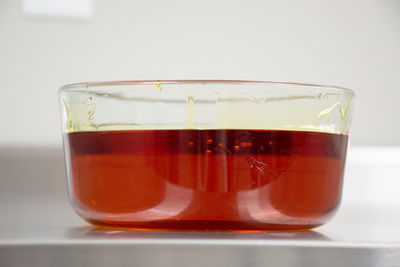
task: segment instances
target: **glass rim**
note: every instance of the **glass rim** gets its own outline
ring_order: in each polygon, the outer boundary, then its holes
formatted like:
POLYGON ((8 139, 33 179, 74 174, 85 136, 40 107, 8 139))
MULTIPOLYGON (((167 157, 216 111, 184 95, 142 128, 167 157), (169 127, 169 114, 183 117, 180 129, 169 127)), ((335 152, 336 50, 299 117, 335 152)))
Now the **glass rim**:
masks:
POLYGON ((166 84, 174 84, 178 85, 187 84, 199 84, 203 85, 210 84, 223 84, 232 85, 245 84, 249 85, 254 84, 279 85, 284 85, 300 87, 321 88, 336 91, 354 97, 356 93, 352 90, 344 87, 339 86, 322 84, 312 83, 289 82, 271 81, 247 80, 210 80, 206 79, 202 80, 191 80, 131 80, 109 81, 96 81, 75 83, 67 84, 63 86, 59 89, 59 93, 64 92, 80 92, 84 93, 89 91, 88 89, 93 87, 110 86, 137 85, 149 85, 158 86, 166 84))

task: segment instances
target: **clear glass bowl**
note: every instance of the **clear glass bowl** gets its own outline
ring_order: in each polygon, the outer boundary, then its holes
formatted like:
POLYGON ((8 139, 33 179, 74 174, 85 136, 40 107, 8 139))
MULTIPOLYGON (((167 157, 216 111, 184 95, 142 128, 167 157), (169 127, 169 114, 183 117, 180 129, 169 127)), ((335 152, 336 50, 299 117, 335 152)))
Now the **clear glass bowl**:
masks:
POLYGON ((93 224, 141 229, 192 230, 260 231, 278 229, 309 229, 323 224, 334 215, 340 203, 352 105, 354 93, 350 90, 340 87, 306 84, 246 81, 185 80, 181 81, 137 81, 95 82, 66 85, 58 91, 62 112, 65 157, 67 169, 69 197, 75 211, 86 220, 93 224))

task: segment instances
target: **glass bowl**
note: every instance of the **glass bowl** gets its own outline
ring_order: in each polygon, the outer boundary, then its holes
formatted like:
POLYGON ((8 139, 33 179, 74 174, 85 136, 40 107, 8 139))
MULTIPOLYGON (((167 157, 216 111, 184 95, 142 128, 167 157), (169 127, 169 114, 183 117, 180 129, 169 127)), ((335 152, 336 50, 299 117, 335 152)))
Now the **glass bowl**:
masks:
POLYGON ((298 230, 309 229, 323 224, 334 215, 340 202, 354 92, 341 87, 307 84, 249 81, 193 80, 163 81, 136 81, 92 82, 67 85, 58 90, 62 113, 63 135, 70 203, 77 213, 91 224, 139 229, 180 230, 262 231, 269 230, 298 230))

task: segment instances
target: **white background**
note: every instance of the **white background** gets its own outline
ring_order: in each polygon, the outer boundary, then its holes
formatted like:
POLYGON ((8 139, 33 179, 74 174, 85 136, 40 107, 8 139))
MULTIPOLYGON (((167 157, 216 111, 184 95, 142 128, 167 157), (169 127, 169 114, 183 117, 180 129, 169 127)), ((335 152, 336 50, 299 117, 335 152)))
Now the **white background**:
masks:
POLYGON ((400 145, 400 0, 272 1, 182 0, 116 1, 96 0, 92 1, 92 10, 84 11, 85 16, 60 17, 60 9, 57 16, 46 15, 32 14, 22 9, 22 1, 2 0, 0 7, 0 146, 61 146, 61 130, 56 92, 62 84, 92 80, 149 79, 245 79, 308 82, 338 85, 353 89, 357 95, 352 133, 352 143, 356 145, 400 145))

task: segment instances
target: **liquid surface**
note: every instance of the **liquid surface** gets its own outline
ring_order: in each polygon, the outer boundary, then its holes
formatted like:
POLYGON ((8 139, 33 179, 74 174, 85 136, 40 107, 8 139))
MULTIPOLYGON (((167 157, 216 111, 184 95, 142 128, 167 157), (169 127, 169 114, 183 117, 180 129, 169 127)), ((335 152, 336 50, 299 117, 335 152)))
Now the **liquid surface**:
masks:
POLYGON ((106 131, 69 133, 65 135, 65 143, 70 197, 76 212, 92 223, 148 229, 221 230, 305 229, 321 225, 334 214, 341 197, 343 173, 348 137, 344 135, 314 132, 265 130, 131 130, 127 131, 106 131))

